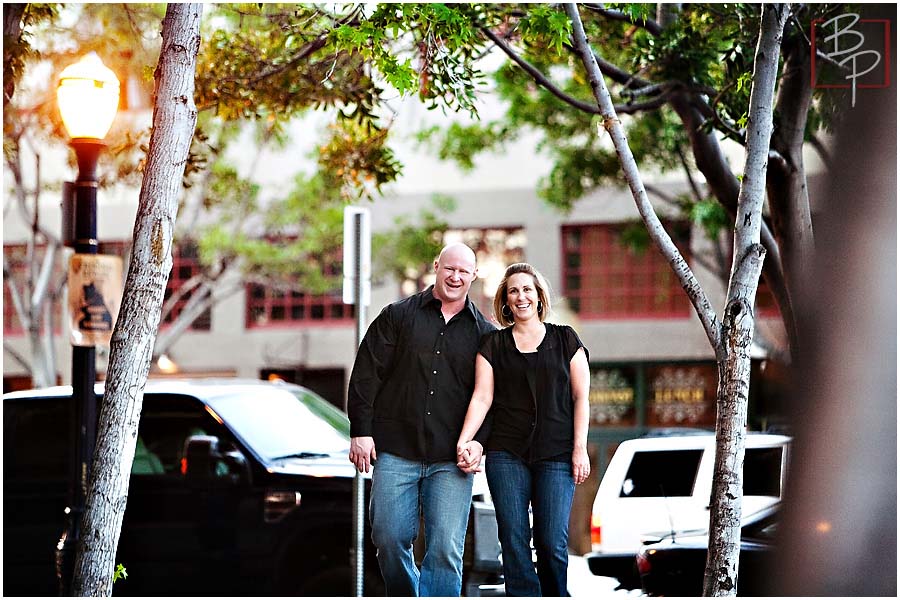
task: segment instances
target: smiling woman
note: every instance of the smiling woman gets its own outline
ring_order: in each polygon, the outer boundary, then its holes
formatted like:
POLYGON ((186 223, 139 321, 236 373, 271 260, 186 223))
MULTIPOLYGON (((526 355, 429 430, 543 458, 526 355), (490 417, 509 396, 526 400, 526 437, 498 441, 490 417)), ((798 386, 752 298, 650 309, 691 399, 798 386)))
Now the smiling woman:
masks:
POLYGON ((586 350, 572 327, 545 323, 550 307, 548 288, 539 272, 526 262, 509 265, 494 297, 495 318, 507 327, 484 336, 476 361, 475 388, 457 444, 458 467, 465 472, 479 471, 477 442, 472 439, 491 411, 492 427, 487 444, 486 474, 496 509, 507 594, 526 596, 567 596, 568 549, 568 524, 576 485, 583 483, 591 473, 587 449, 589 370, 586 350), (532 520, 537 567, 532 563, 532 520))

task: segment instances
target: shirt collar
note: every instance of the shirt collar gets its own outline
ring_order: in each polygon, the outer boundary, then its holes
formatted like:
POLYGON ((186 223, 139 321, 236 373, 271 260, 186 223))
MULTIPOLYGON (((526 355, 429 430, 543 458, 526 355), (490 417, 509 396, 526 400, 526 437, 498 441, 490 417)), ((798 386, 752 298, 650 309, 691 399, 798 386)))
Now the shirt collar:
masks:
MULTIPOLYGON (((419 294, 419 299, 418 304, 420 308, 432 303, 436 303, 440 307, 441 303, 433 294, 434 285, 432 284, 425 290, 419 294)), ((472 317, 477 320, 476 309, 475 305, 467 295, 466 297, 466 301, 464 310, 468 310, 472 317)))

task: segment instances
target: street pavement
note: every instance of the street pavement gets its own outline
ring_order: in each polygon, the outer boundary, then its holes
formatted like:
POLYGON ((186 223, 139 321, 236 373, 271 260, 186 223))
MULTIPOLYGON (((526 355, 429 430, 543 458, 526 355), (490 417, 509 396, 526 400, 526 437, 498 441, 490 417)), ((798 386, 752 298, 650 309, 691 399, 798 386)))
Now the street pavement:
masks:
POLYGON ((582 556, 569 554, 568 579, 569 592, 572 597, 595 598, 614 598, 620 600, 642 596, 641 590, 615 590, 619 583, 617 579, 609 577, 597 576, 590 572, 586 559, 582 556))

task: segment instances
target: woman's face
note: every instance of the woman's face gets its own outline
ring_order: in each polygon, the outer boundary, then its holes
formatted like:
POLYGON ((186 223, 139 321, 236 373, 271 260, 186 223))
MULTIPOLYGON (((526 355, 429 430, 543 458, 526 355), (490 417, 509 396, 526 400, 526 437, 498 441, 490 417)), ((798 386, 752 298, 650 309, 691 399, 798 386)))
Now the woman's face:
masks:
POLYGON ((524 321, 537 316, 538 298, 538 293, 534 278, 530 275, 526 273, 516 273, 507 279, 507 303, 516 321, 524 321))

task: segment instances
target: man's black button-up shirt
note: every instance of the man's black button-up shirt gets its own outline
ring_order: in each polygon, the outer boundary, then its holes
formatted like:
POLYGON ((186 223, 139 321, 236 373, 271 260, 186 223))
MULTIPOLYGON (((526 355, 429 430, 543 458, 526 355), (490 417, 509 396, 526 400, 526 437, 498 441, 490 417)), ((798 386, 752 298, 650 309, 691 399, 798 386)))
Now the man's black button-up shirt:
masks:
MULTIPOLYGON (((441 302, 432 295, 433 286, 424 291, 386 306, 370 326, 360 346, 350 379, 348 405, 352 437, 370 436, 374 438, 376 452, 388 452, 411 460, 440 461, 456 461, 456 444, 474 388, 475 359, 482 335, 496 329, 467 297, 465 308, 445 323, 441 310, 441 302)), ((475 438, 485 445, 488 428, 483 426, 475 438)))

